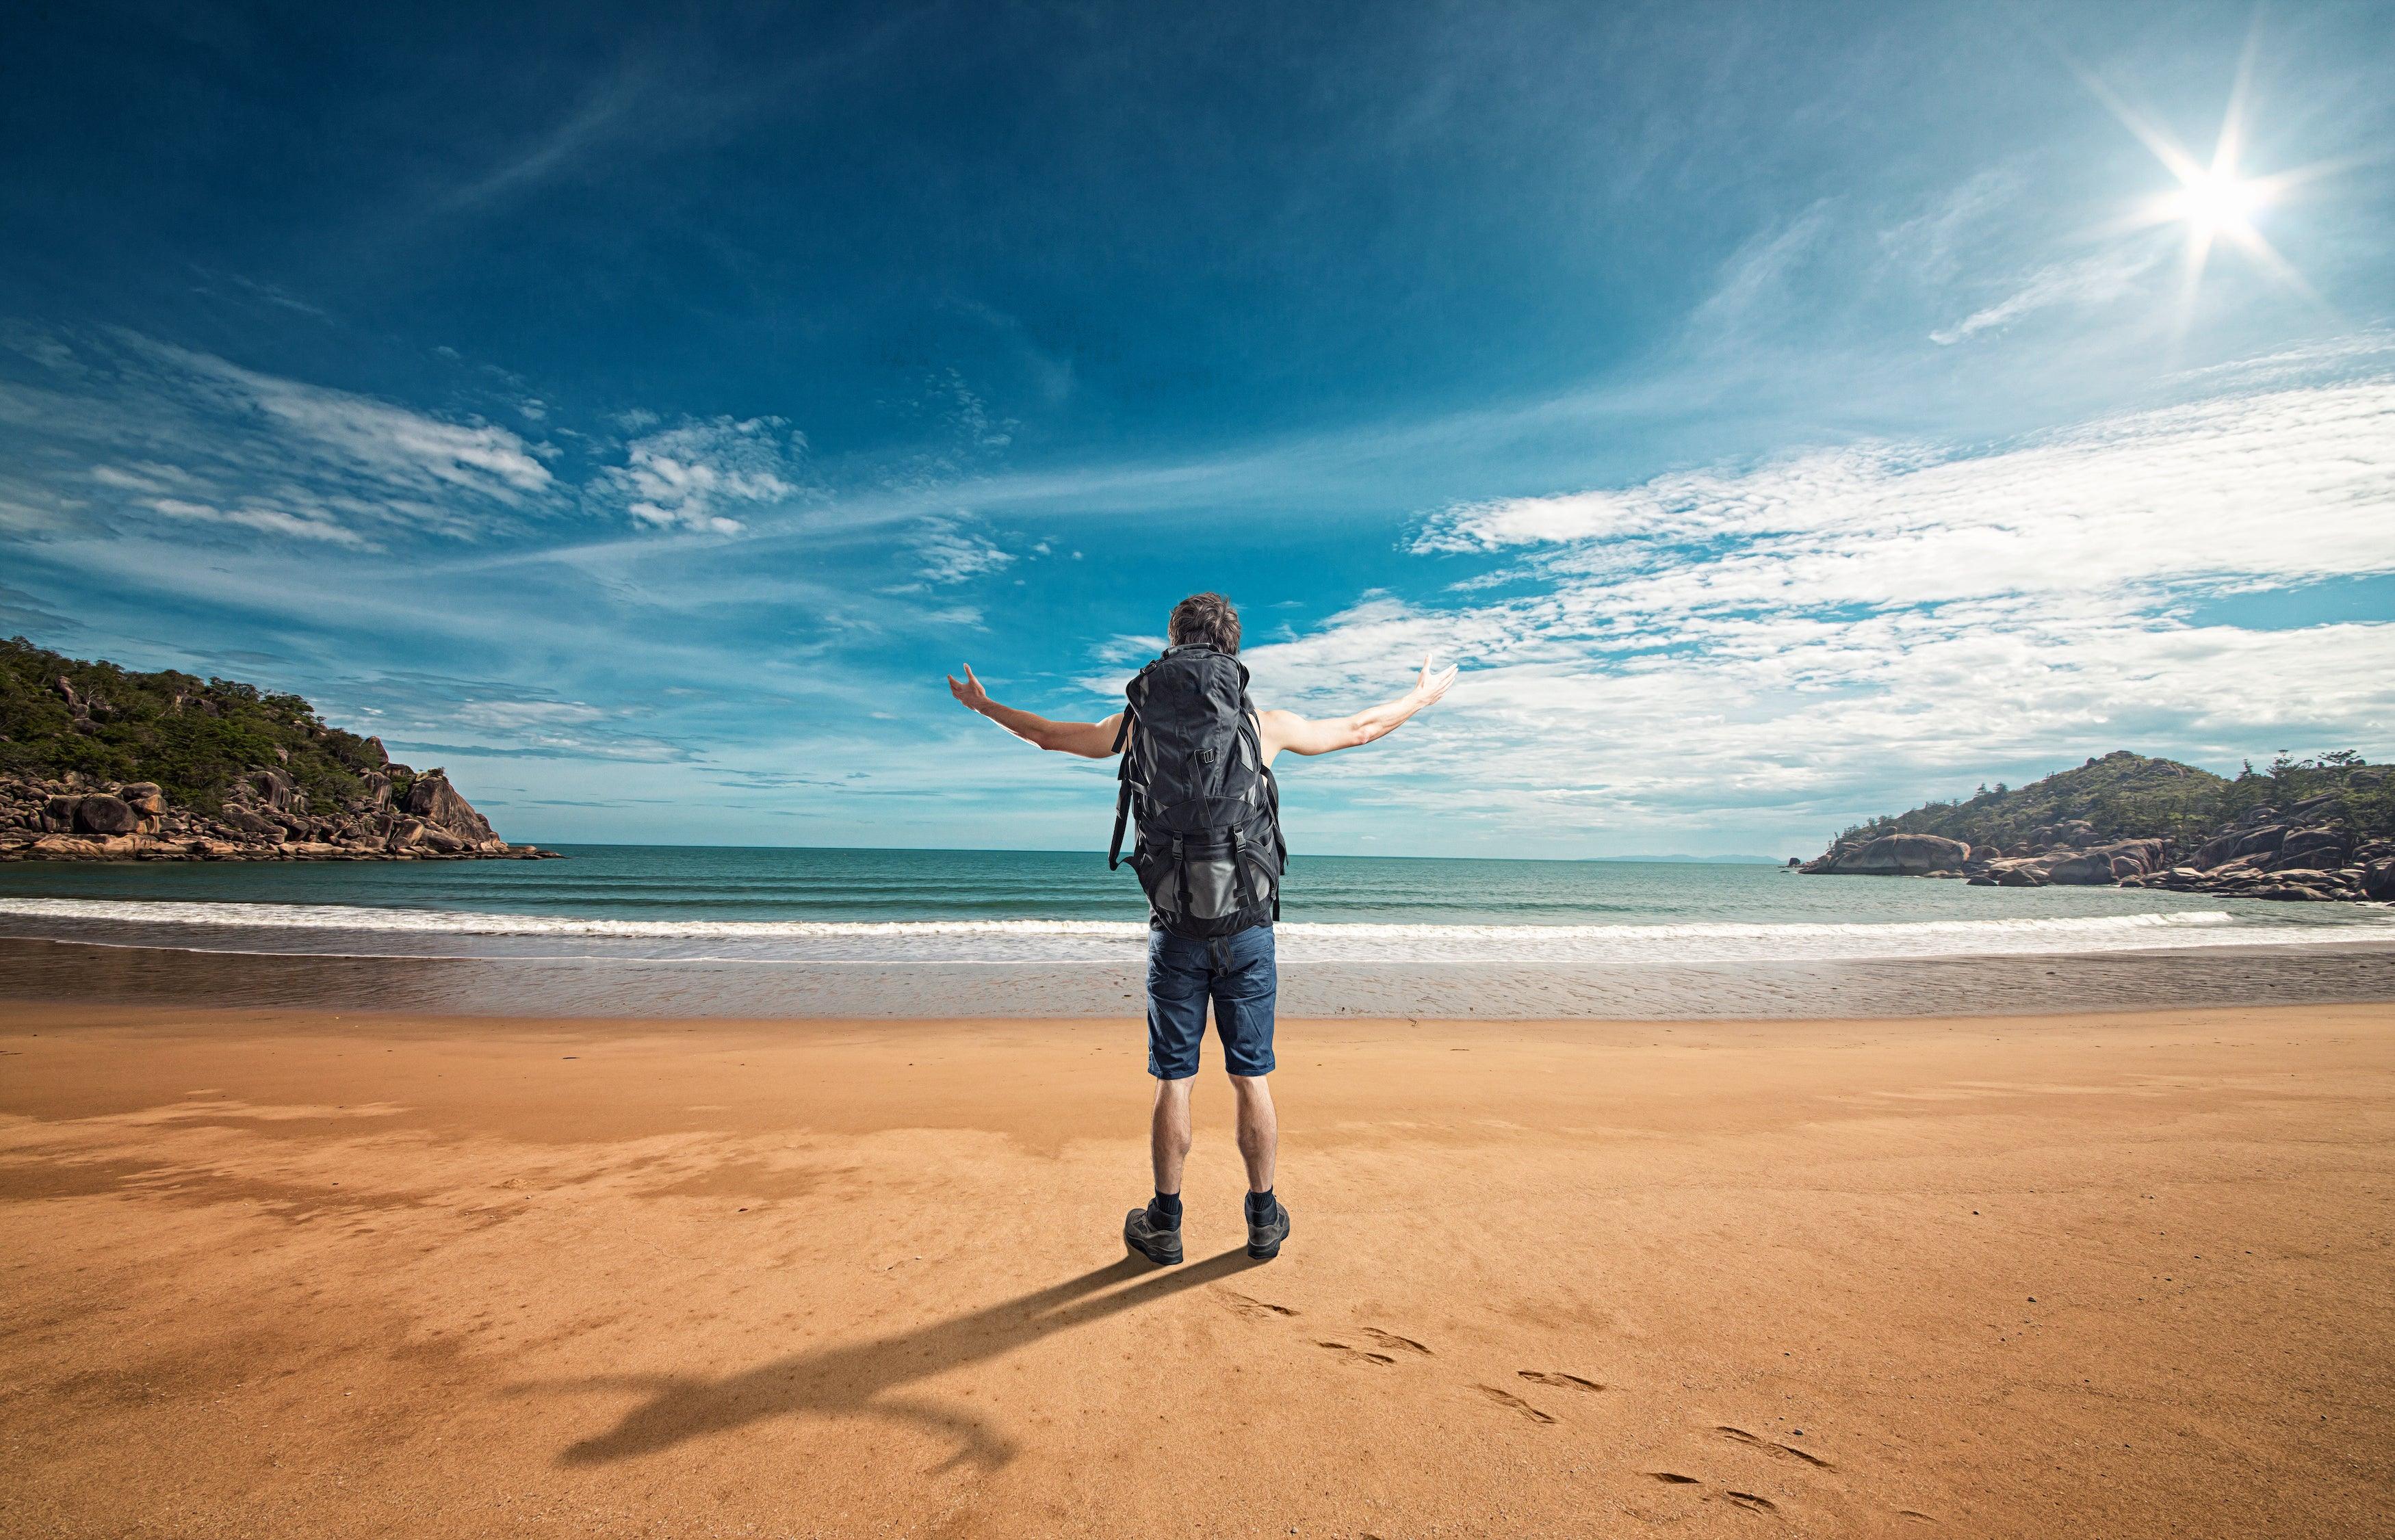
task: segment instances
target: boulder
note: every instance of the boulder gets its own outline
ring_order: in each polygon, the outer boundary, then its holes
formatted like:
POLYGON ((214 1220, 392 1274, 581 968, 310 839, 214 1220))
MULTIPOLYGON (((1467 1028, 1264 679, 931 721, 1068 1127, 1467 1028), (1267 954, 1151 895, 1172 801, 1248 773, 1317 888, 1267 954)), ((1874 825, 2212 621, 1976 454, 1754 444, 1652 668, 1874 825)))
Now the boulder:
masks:
POLYGON ((228 806, 223 809, 220 822, 241 835, 257 839, 280 839, 283 834, 282 828, 251 809, 238 806, 228 806))
POLYGON ((52 834, 36 840, 29 849, 29 853, 40 859, 76 860, 106 859, 111 853, 106 839, 52 834))
POLYGON ((2364 868, 2361 885, 2365 895, 2370 899, 2384 902, 2395 902, 2395 856, 2376 861, 2364 868))
POLYGON ((2080 886, 2110 885, 2115 880, 2111 857, 2090 852, 2072 856, 2054 862, 2047 871, 2048 880, 2054 884, 2080 886))
POLYGON ((79 798, 74 810, 74 823, 77 832, 100 836, 124 836, 135 833, 140 821, 132 808, 123 799, 112 795, 98 794, 79 798))
POLYGON ((443 770, 437 769, 426 771, 413 783, 404 802, 404 810, 437 829, 447 832, 465 844, 476 844, 493 837, 491 826, 447 781, 443 770))
POLYGON ((46 833, 64 834, 72 832, 74 826, 74 814, 81 798, 74 796, 60 795, 47 797, 38 817, 40 825, 46 833))
POLYGON ((2350 843, 2344 834, 2333 828, 2316 827, 2295 830, 2285 835, 2272 853, 2270 864, 2274 869, 2335 867, 2344 864, 2350 843))
POLYGON ((2283 824, 2269 824, 2244 834, 2238 841, 2231 852, 2232 857, 2238 857, 2276 852, 2288 831, 2283 824))
POLYGON ((260 803, 278 811, 291 811, 304 805, 304 796, 287 775, 277 770, 261 769, 251 771, 241 783, 260 803))
POLYGON ((154 783, 134 783, 122 786, 119 795, 137 813, 154 818, 163 816, 166 810, 166 800, 162 788, 154 783))

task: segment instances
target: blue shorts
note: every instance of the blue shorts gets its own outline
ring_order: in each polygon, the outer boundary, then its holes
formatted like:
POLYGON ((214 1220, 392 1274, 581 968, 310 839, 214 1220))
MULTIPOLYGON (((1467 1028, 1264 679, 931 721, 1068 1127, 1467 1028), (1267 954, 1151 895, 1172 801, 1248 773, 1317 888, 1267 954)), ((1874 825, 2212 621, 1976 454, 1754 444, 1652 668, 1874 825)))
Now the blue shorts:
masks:
POLYGON ((1276 1068, 1273 1047, 1277 976, 1273 927, 1263 924, 1215 941, 1192 941, 1158 928, 1151 928, 1148 970, 1149 1073, 1162 1080, 1178 1080, 1197 1074, 1210 996, 1229 1074, 1245 1077, 1267 1075, 1276 1068))

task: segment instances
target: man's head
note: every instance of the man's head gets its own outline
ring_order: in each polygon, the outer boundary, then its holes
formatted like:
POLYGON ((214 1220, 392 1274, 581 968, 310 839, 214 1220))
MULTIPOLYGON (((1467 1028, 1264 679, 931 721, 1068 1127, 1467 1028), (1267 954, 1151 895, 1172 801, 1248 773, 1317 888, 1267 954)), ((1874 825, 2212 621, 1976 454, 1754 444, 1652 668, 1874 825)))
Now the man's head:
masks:
POLYGON ((1168 625, 1168 639, 1171 646, 1204 644, 1228 654, 1236 654, 1239 649, 1240 623, 1236 610, 1228 599, 1217 593, 1206 592, 1191 595, 1173 607, 1168 625))

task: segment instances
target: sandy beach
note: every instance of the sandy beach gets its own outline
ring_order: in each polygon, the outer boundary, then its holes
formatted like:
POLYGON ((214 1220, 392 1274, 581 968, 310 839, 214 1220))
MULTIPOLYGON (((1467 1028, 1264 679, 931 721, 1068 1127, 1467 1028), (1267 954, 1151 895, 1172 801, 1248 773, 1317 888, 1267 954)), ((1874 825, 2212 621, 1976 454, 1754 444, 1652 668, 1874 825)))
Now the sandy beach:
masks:
POLYGON ((0 1054, 0 1531, 25 1535, 1609 1534, 2350 1535, 2383 1532, 2395 1491, 2395 1006, 2337 1005, 1991 1019, 1635 1023, 1289 1020, 1281 1030, 1282 1179, 1296 1233, 1277 1261, 1251 1265, 1239 1249, 1237 1164, 1211 1044, 1188 1189, 1190 1263, 1162 1271, 1120 1257, 1121 1214, 1145 1196, 1143 1033, 1135 1021, 601 1021, 11 1004, 0 1054))

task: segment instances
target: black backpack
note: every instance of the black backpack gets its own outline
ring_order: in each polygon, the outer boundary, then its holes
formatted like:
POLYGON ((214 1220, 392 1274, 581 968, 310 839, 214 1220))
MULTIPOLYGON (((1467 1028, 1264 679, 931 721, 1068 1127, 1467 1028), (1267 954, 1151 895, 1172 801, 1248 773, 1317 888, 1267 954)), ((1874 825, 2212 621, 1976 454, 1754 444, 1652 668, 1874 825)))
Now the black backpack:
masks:
POLYGON ((1115 747, 1121 754, 1118 801, 1108 867, 1120 865, 1126 822, 1136 812, 1137 836, 1129 860, 1150 901, 1153 923, 1181 936, 1202 940, 1226 936, 1278 918, 1278 883, 1286 864, 1275 782, 1264 760, 1257 715, 1246 692, 1249 672, 1236 658, 1206 645, 1171 647, 1131 679, 1115 747))

